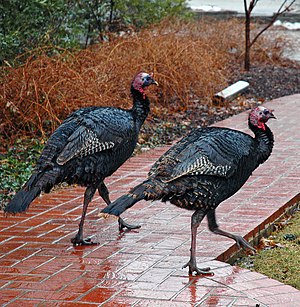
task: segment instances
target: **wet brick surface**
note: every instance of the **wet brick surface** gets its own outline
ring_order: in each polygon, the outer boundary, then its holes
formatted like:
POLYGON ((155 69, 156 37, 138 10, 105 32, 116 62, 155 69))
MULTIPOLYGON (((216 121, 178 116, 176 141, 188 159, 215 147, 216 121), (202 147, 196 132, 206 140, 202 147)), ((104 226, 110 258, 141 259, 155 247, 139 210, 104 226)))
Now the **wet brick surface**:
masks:
MULTIPOLYGON (((98 197, 95 197, 89 208, 85 226, 85 235, 93 238, 98 244, 93 246, 73 247, 69 240, 75 235, 81 213, 84 188, 72 187, 44 195, 35 200, 27 213, 7 217, 1 216, 0 231, 0 304, 4 306, 180 306, 256 306, 300 306, 300 291, 260 274, 236 267, 223 262, 236 248, 233 241, 208 232, 206 220, 200 225, 197 240, 197 258, 199 266, 210 266, 214 272, 213 277, 193 277, 188 275, 187 269, 180 269, 189 259, 190 237, 190 219, 191 213, 168 204, 142 201, 126 212, 123 216, 125 220, 142 225, 141 229, 128 232, 119 233, 116 218, 99 219, 97 215, 105 203, 98 197)), ((269 160, 255 171, 253 175, 239 192, 218 207, 217 216, 220 226, 225 230, 240 234, 250 239, 281 214, 284 209, 300 198, 300 123, 299 119, 300 95, 295 95, 268 102, 267 106, 273 109, 277 119, 269 122, 275 136, 275 145, 273 153, 269 160)), ((154 161, 167 150, 168 146, 151 150, 129 160, 113 175, 106 182, 111 193, 111 199, 115 199, 143 180, 154 161)), ((247 113, 243 113, 218 123, 216 125, 239 129, 249 133, 247 126, 247 113)))

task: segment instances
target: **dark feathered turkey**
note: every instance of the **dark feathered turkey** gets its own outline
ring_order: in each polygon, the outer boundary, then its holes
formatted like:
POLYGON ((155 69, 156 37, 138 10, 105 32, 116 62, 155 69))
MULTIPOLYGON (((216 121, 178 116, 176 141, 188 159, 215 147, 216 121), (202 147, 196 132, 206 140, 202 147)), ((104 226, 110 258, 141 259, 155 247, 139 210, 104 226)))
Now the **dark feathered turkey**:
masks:
MULTIPOLYGON (((13 213, 25 211, 31 203, 42 191, 48 193, 56 185, 63 182, 71 184, 75 183, 87 187, 84 196, 83 210, 78 232, 72 240, 73 244, 93 244, 90 240, 83 240, 83 226, 87 208, 97 189, 106 203, 110 203, 108 191, 103 181, 107 177, 113 174, 132 154, 137 143, 139 131, 149 112, 149 101, 144 91, 147 86, 157 83, 151 75, 142 72, 136 75, 131 84, 131 92, 133 99, 133 107, 129 110, 111 107, 89 107, 80 109, 71 114, 57 129, 50 137, 36 165, 34 172, 28 181, 5 208, 4 212, 13 213)), ((135 227, 120 220, 120 227, 135 227)))
POLYGON ((183 267, 189 267, 189 273, 204 274, 208 272, 210 268, 199 269, 196 264, 195 252, 196 246, 196 231, 203 218, 207 216, 209 228, 212 232, 234 239, 239 246, 253 249, 244 238, 221 230, 216 223, 215 210, 220 203, 234 194, 242 187, 254 170, 270 156, 274 141, 272 132, 265 123, 271 118, 275 118, 271 111, 261 106, 251 111, 248 122, 250 129, 254 132, 255 138, 240 131, 224 128, 216 127, 200 128, 192 132, 177 143, 161 156, 150 170, 148 179, 131 190, 129 194, 122 196, 105 208, 102 212, 118 216, 137 202, 141 200, 160 200, 164 202, 168 201, 179 207, 195 211, 192 216, 191 222, 192 236, 190 261, 183 267))

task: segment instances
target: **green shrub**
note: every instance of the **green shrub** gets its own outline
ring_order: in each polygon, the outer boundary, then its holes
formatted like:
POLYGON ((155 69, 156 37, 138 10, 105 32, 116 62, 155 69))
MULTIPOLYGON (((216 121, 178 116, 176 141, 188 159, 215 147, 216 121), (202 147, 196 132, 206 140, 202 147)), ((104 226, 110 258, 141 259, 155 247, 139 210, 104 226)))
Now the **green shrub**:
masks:
MULTIPOLYGON (((76 1, 66 0, 2 0, 0 4, 0 65, 7 64, 11 65, 13 60, 17 55, 41 46, 54 46, 62 48, 85 47, 90 44, 109 39, 109 33, 124 31, 132 26, 139 28, 154 23, 158 22, 167 16, 189 15, 185 0, 154 0, 150 1, 146 0, 136 0, 132 1, 126 0, 80 0, 76 1)), ((58 49, 48 49, 49 53, 58 49)))

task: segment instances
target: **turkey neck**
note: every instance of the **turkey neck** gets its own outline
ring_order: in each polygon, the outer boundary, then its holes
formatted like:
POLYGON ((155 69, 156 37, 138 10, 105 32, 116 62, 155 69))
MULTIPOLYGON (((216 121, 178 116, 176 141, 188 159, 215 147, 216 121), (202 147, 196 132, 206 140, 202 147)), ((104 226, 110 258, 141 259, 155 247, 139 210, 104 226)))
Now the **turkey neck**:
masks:
POLYGON ((247 123, 249 124, 249 128, 253 131, 255 135, 255 139, 258 143, 257 152, 258 150, 258 163, 260 164, 266 161, 270 155, 272 151, 274 143, 274 138, 273 134, 270 129, 266 124, 265 126, 265 130, 262 129, 257 127, 250 123, 250 121, 247 123))
POLYGON ((139 129, 147 117, 150 110, 150 106, 149 108, 150 103, 148 97, 132 87, 131 88, 131 93, 133 97, 133 106, 131 112, 132 110, 133 117, 138 125, 138 129, 139 129))

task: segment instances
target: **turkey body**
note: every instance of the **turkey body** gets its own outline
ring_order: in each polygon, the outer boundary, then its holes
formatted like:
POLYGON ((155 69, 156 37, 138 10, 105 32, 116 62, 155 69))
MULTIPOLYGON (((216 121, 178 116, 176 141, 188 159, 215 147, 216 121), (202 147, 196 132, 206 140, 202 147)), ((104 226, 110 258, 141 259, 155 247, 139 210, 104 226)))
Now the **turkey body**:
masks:
POLYGON ((35 176, 39 178, 34 186, 40 186, 41 190, 49 192, 53 186, 61 182, 66 182, 69 184, 78 184, 84 186, 94 185, 97 186, 107 177, 114 173, 132 154, 137 142, 138 134, 141 125, 144 121, 137 121, 133 116, 131 111, 115 108, 103 108, 89 107, 77 111, 70 115, 52 135, 49 139, 37 163, 35 173, 32 181, 36 181, 35 176))
POLYGON ((169 201, 176 206, 191 210, 204 208, 215 209, 220 203, 234 194, 240 189, 252 173, 258 166, 262 162, 258 154, 258 144, 257 140, 249 135, 242 132, 224 128, 214 127, 197 129, 184 138, 168 151, 154 164, 149 173, 151 181, 157 181, 153 185, 153 196, 150 191, 150 197, 154 197, 163 201, 169 201))
POLYGON ((192 232, 191 257, 187 265, 190 273, 204 274, 208 272, 208 268, 202 269, 197 268, 195 259, 196 237, 197 228, 204 217, 207 216, 209 229, 215 233, 234 239, 242 247, 253 249, 243 238, 221 230, 216 222, 215 210, 220 203, 234 194, 241 188, 255 169, 269 157, 272 151, 274 140, 272 132, 265 123, 270 118, 276 118, 267 108, 258 107, 249 114, 249 128, 254 132, 255 137, 239 131, 231 129, 216 127, 200 128, 193 131, 173 146, 155 162, 150 171, 146 180, 131 190, 129 194, 122 196, 105 208, 101 212, 119 216, 123 212, 140 200, 160 200, 164 202, 168 201, 177 206, 186 209, 195 211, 192 216, 191 226, 192 232))
MULTIPOLYGON (((77 184, 87 187, 84 196, 83 210, 78 232, 72 240, 73 245, 79 245, 94 244, 89 240, 83 240, 83 227, 88 205, 92 199, 97 189, 100 195, 106 203, 110 203, 108 190, 104 183, 104 179, 114 173, 132 154, 137 143, 139 131, 149 112, 149 101, 143 89, 152 84, 157 84, 150 74, 140 73, 132 80, 131 91, 133 99, 133 107, 129 110, 111 107, 89 107, 80 109, 72 113, 57 129, 50 137, 37 162, 34 172, 24 186, 4 209, 5 212, 14 213, 25 211, 33 200, 42 192, 49 193, 54 186, 60 183, 77 184)), ((119 219, 119 227, 136 228, 140 226, 130 225, 119 219)))

